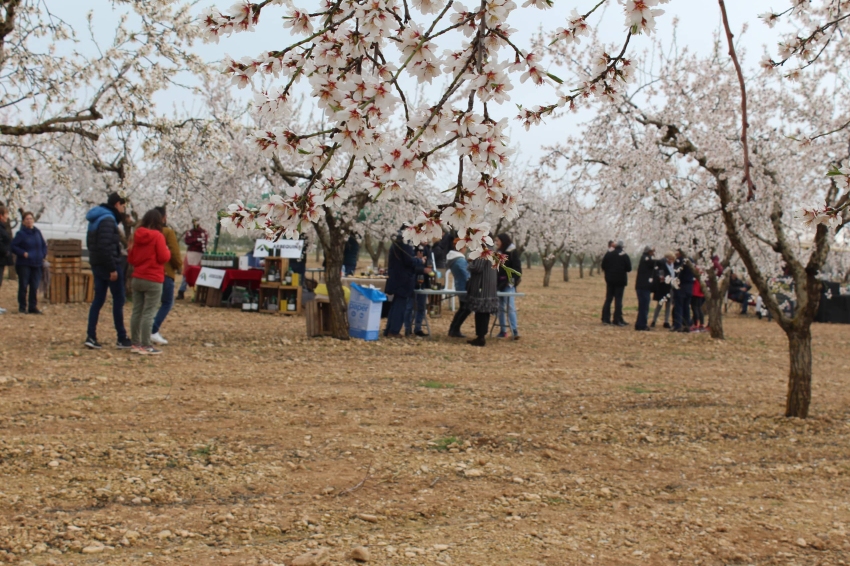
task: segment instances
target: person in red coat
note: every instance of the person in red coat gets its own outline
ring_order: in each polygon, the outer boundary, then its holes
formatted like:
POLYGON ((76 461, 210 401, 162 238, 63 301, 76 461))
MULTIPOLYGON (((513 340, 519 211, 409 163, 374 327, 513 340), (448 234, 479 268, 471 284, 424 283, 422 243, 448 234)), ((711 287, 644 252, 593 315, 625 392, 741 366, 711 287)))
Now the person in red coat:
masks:
POLYGON ((151 342, 151 335, 154 318, 161 301, 162 289, 165 275, 164 266, 170 259, 171 255, 162 232, 164 224, 160 211, 151 209, 143 217, 140 225, 136 230, 129 252, 128 261, 134 268, 132 279, 133 310, 131 320, 131 329, 132 351, 141 354, 160 354, 161 350, 154 348, 151 342))
MULTIPOLYGON (((691 332, 705 332, 703 307, 705 302, 705 297, 700 278, 701 277, 697 276, 693 284, 693 293, 691 303, 693 314, 693 324, 691 328, 691 332)), ((697 270, 698 274, 700 274, 699 270, 697 270)))

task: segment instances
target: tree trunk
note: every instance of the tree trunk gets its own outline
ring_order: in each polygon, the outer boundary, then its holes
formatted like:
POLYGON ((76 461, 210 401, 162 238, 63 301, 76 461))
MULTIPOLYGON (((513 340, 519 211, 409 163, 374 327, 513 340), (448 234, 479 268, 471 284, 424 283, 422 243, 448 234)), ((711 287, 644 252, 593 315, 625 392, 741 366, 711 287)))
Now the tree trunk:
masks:
POLYGON ((543 287, 549 287, 550 285, 551 273, 556 261, 555 259, 547 260, 542 261, 543 266, 545 271, 544 276, 543 287))
POLYGON ((807 418, 811 399, 812 363, 811 340, 811 333, 809 324, 801 329, 795 329, 788 331, 790 367, 785 417, 807 418))
POLYGON ((366 250, 370 257, 374 268, 377 268, 380 260, 380 248, 375 246, 370 233, 366 232, 363 238, 363 246, 366 250))
POLYGON ((387 247, 385 241, 381 241, 378 245, 377 250, 377 261, 374 265, 375 270, 379 267, 381 256, 385 257, 385 267, 387 267, 387 247))
POLYGON ((316 263, 321 265, 320 260, 321 262, 321 258, 320 253, 322 249, 322 246, 319 242, 316 246, 315 251, 315 261, 316 263))
POLYGON ((708 285, 704 292, 706 296, 706 314, 708 315, 709 323, 710 335, 712 339, 724 340, 725 336, 723 328, 723 308, 730 281, 728 276, 718 280, 715 271, 713 267, 708 267, 708 285))
POLYGON ((579 273, 580 279, 584 279, 584 265, 585 255, 583 254, 578 254, 577 256, 579 269, 579 273))
POLYGON ((563 266, 563 278, 564 282, 569 282, 569 266, 571 259, 572 253, 564 253, 561 258, 563 266))
POLYGON ((341 272, 343 264, 344 247, 348 236, 343 224, 333 216, 332 212, 326 210, 324 223, 317 223, 316 227, 325 257, 325 282, 327 287, 330 304, 332 337, 342 340, 349 340, 349 328, 347 316, 347 310, 341 278, 341 272))
POLYGON ((527 270, 532 268, 532 261, 531 254, 527 252, 525 255, 526 265, 527 270))

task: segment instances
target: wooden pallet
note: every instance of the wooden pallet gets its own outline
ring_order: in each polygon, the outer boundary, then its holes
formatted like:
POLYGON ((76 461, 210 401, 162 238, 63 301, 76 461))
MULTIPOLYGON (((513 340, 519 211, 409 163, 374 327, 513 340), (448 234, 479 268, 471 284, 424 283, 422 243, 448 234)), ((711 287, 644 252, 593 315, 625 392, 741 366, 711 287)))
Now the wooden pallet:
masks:
POLYGON ((68 302, 68 286, 68 275, 62 274, 51 273, 49 288, 49 294, 48 299, 51 304, 63 304, 68 302))
POLYGON ((58 258, 61 257, 82 257, 82 241, 74 239, 47 239, 48 251, 48 255, 58 258))
POLYGON ((67 302, 72 303, 79 303, 86 302, 89 276, 80 273, 67 275, 68 286, 67 295, 67 302))
POLYGON ((51 273, 58 274, 62 273, 69 274, 79 274, 82 269, 82 257, 62 257, 48 256, 47 260, 50 265, 51 273))

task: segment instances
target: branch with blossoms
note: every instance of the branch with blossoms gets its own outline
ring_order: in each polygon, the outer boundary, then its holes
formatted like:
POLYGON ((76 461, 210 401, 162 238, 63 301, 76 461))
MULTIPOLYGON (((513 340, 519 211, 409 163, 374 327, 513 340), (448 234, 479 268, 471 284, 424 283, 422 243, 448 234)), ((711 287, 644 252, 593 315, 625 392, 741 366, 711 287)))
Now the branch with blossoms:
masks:
MULTIPOLYGON (((233 204, 221 224, 234 231, 263 230, 273 237, 295 237, 304 222, 314 222, 322 207, 334 208, 349 195, 363 193, 374 199, 388 198, 404 186, 415 186, 419 175, 433 176, 431 162, 446 161, 452 150, 457 159, 457 183, 447 190, 452 199, 423 212, 406 227, 406 237, 416 243, 440 237, 445 228, 455 228, 461 235, 458 249, 469 248, 471 258, 482 256, 502 261, 489 251, 487 213, 510 219, 517 214, 518 191, 501 180, 501 170, 511 162, 506 120, 494 118, 492 106, 510 101, 511 75, 521 74, 519 81, 552 86, 564 82, 542 69, 540 56, 519 49, 507 20, 517 7, 512 0, 481 0, 471 9, 456 1, 413 0, 410 6, 397 0, 324 0, 318 12, 311 13, 283 0, 268 0, 256 3, 242 0, 225 13, 211 8, 202 21, 206 38, 217 42, 224 35, 253 30, 271 6, 285 6, 284 27, 293 36, 290 45, 252 58, 226 59, 221 69, 240 89, 249 86, 257 73, 285 82, 283 87, 266 89, 256 95, 256 109, 272 126, 253 135, 258 151, 299 165, 309 178, 262 206, 250 208, 240 203, 233 204), (293 91, 303 87, 324 113, 324 126, 318 131, 297 131, 277 126, 291 117, 293 91), (411 80, 420 86, 442 76, 447 81, 436 104, 411 106, 402 86, 411 80), (438 53, 438 40, 460 46, 438 53), (512 56, 500 60, 501 48, 507 48, 512 56)), ((628 81, 632 73, 625 55, 632 35, 652 32, 661 10, 653 8, 669 0, 631 0, 623 4, 628 32, 621 53, 604 59, 572 94, 562 98, 550 111, 593 94, 613 96, 618 81, 628 81)), ((581 17, 575 11, 566 29, 559 30, 557 41, 577 41, 587 28, 587 19, 611 0, 596 1, 594 7, 581 17)), ((527 0, 522 7, 551 8, 551 0, 527 0)), ((530 126, 530 116, 518 118, 530 126)))

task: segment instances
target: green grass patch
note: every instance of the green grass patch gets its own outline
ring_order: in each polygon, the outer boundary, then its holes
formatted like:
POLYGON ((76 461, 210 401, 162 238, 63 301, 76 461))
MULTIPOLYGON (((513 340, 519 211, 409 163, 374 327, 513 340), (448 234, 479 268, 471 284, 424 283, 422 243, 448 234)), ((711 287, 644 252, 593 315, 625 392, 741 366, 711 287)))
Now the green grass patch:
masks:
POLYGON ((95 395, 91 396, 81 395, 79 396, 74 398, 74 400, 87 401, 95 401, 100 399, 102 397, 95 395))
POLYGON ((432 389, 451 389, 457 387, 453 384, 445 383, 439 381, 433 380, 428 380, 419 384, 419 386, 432 389))
POLYGON ((194 449, 191 451, 192 455, 205 457, 209 456, 212 452, 212 448, 209 444, 199 448, 194 449))
POLYGON ((448 451, 451 447, 460 446, 461 441, 458 437, 454 436, 445 437, 434 440, 432 448, 438 451, 448 451))
POLYGON ((656 384, 645 385, 643 384, 636 384, 622 387, 623 390, 638 394, 643 394, 659 392, 657 391, 665 386, 664 385, 656 384))

